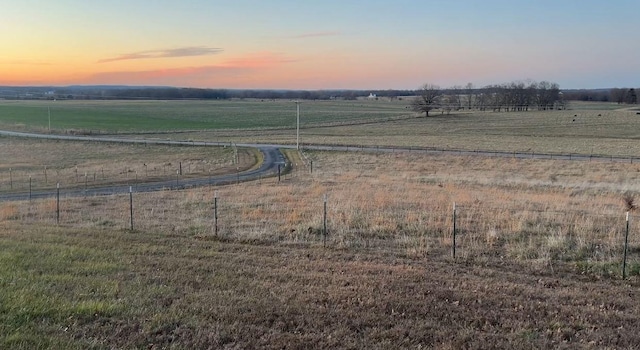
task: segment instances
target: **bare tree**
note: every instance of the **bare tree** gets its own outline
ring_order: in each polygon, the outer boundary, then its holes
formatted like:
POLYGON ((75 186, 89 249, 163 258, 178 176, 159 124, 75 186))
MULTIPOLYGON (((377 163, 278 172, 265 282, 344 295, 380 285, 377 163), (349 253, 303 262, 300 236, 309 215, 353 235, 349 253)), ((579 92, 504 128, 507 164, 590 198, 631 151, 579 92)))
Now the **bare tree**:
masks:
POLYGON ((489 105, 489 99, 490 95, 485 88, 479 90, 479 92, 476 92, 474 96, 474 107, 481 111, 485 111, 487 108, 488 103, 489 105))
POLYGON ((417 95, 410 105, 413 111, 421 113, 425 113, 425 117, 429 117, 429 111, 439 108, 439 101, 441 94, 441 90, 439 86, 431 84, 426 84, 416 91, 417 95))
POLYGON ((475 91, 473 83, 469 82, 465 87, 465 89, 467 97, 467 106, 469 110, 471 110, 473 106, 474 102, 475 91))
POLYGON ((516 82, 515 81, 511 83, 509 88, 512 90, 511 109, 513 111, 524 111, 528 109, 528 95, 526 89, 525 83, 520 81, 516 82))
POLYGON ((543 81, 539 83, 538 82, 537 97, 538 110, 552 110, 555 104, 559 98, 559 94, 560 90, 558 84, 545 81, 543 81))
POLYGON ((629 104, 637 104, 637 95, 634 88, 630 88, 627 92, 626 95, 625 102, 629 104))
POLYGON ((441 111, 441 114, 447 113, 447 115, 449 115, 454 107, 455 104, 453 95, 450 95, 446 94, 448 95, 443 95, 439 97, 439 103, 441 111))
POLYGON ((614 88, 610 90, 610 97, 611 101, 621 104, 625 102, 626 95, 627 93, 627 89, 614 88))
POLYGON ((462 108, 461 94, 462 88, 461 86, 454 85, 456 86, 451 87, 449 93, 450 98, 449 99, 449 104, 451 105, 451 109, 458 111, 462 108))
POLYGON ((486 106, 491 108, 495 112, 500 112, 505 103, 505 96, 503 87, 499 85, 490 85, 483 88, 484 92, 486 96, 486 106))

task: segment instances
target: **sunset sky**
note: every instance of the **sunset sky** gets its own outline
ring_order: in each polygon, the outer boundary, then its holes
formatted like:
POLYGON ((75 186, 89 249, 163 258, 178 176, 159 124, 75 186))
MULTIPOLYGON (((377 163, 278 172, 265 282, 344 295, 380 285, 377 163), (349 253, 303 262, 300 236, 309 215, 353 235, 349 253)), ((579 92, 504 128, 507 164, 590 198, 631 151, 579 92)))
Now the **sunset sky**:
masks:
POLYGON ((640 87, 640 32, 638 24, 639 0, 395 0, 326 0, 322 1, 256 0, 156 0, 152 1, 130 0, 92 1, 68 0, 0 0, 0 85, 75 85, 80 84, 153 85, 212 88, 309 89, 414 89, 427 82, 445 87, 471 82, 478 86, 526 79, 555 81, 563 88, 640 87))

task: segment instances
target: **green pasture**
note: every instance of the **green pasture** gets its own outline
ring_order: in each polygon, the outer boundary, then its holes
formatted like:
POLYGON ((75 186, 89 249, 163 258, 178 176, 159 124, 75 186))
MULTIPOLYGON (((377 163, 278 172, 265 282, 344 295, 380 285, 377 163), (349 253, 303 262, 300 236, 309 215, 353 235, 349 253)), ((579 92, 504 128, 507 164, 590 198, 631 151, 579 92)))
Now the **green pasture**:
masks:
MULTIPOLYGON (((454 112, 449 115, 434 111, 429 118, 420 117, 408 109, 410 97, 393 101, 384 98, 377 100, 335 101, 301 101, 300 137, 301 143, 411 147, 432 147, 454 149, 550 153, 571 153, 628 156, 638 156, 640 152, 640 116, 638 107, 611 103, 570 101, 568 110, 548 111, 531 110, 523 112, 463 111, 454 112)), ((296 105, 292 100, 248 100, 186 101, 18 101, 0 100, 0 129, 42 132, 47 130, 50 110, 52 133, 163 133, 167 138, 187 140, 212 140, 228 142, 269 143, 295 143, 296 105)))
MULTIPOLYGON (((51 118, 51 128, 56 131, 76 130, 86 132, 131 132, 233 129, 289 128, 296 126, 296 104, 291 100, 233 100, 211 101, 146 101, 0 101, 0 127, 7 129, 30 130, 47 130, 49 121, 49 111, 51 118)), ((301 106, 301 123, 308 125, 322 125, 338 123, 348 123, 391 118, 410 113, 407 107, 409 101, 403 100, 390 101, 386 100, 371 101, 361 100, 357 101, 302 101, 301 106)))

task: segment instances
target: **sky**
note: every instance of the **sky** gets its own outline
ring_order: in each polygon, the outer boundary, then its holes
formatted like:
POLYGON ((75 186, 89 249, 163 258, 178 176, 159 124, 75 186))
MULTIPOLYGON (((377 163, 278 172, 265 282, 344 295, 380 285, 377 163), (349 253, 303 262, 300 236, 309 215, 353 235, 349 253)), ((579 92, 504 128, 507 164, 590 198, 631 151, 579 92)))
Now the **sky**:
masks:
POLYGON ((0 85, 21 86, 111 85, 164 86, 242 89, 415 89, 427 83, 447 87, 472 83, 476 86, 528 80, 556 82, 564 89, 583 88, 640 87, 640 32, 637 19, 640 12, 639 0, 385 0, 224 0, 121 0, 99 1, 73 0, 0 0, 0 85))

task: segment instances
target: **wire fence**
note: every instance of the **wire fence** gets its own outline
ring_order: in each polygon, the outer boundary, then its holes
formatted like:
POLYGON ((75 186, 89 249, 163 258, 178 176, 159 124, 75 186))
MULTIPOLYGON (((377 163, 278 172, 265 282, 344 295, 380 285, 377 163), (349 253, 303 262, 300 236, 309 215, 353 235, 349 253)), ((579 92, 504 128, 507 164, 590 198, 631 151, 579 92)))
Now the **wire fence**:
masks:
MULTIPOLYGON (((0 192, 52 190, 58 183, 79 188, 88 188, 116 184, 134 185, 148 182, 173 180, 177 177, 182 178, 202 178, 227 172, 231 168, 235 168, 239 163, 238 155, 237 151, 231 157, 215 161, 203 159, 195 160, 179 160, 171 162, 157 162, 153 160, 136 164, 129 164, 116 168, 109 166, 75 166, 69 167, 43 166, 38 169, 31 167, 25 169, 21 168, 11 168, 0 171, 0 192)), ((640 158, 632 156, 617 156, 592 153, 588 154, 521 151, 477 150, 430 147, 394 147, 355 145, 301 145, 310 150, 387 153, 414 153, 421 154, 439 153, 466 156, 477 156, 524 159, 589 161, 624 163, 640 163, 640 158)), ((304 165, 313 169, 313 160, 304 157, 302 152, 304 165)))
MULTIPOLYGON (((62 184, 66 187, 85 188, 92 188, 116 184, 136 185, 144 183, 174 180, 178 177, 182 179, 197 178, 204 178, 227 172, 231 168, 235 169, 236 161, 228 160, 215 162, 204 160, 188 160, 181 161, 158 163, 151 162, 136 164, 130 164, 121 168, 114 168, 109 166, 91 167, 67 167, 63 168, 43 166, 40 170, 36 171, 32 169, 9 169, 1 173, 0 180, 0 192, 21 192, 51 190, 55 189, 57 184, 62 184)), ((245 164, 241 170, 246 169, 245 164)))
MULTIPOLYGON (((574 264, 585 272, 620 276, 626 250, 628 263, 625 274, 640 275, 640 220, 631 214, 628 227, 625 213, 596 213, 585 210, 564 211, 524 208, 494 208, 471 204, 454 206, 443 202, 398 203, 390 206, 339 200, 335 193, 301 198, 283 188, 280 194, 266 195, 223 188, 200 188, 186 191, 164 191, 148 193, 134 193, 90 197, 68 196, 62 190, 59 198, 18 201, 0 203, 0 221, 14 221, 83 228, 131 230, 140 234, 173 234, 203 239, 269 244, 293 244, 325 247, 336 249, 374 250, 405 257, 422 258, 433 256, 445 256, 465 260, 529 261, 549 265, 559 262, 574 264)), ((261 186, 273 187, 277 180, 270 179, 261 186)))

